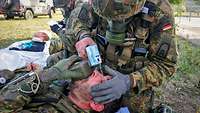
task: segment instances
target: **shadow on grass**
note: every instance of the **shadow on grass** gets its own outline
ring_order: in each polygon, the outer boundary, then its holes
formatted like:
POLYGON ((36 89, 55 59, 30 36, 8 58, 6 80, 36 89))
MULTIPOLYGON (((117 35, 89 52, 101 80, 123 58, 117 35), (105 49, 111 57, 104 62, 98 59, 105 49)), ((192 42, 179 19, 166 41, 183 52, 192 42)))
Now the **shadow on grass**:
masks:
MULTIPOLYGON (((0 16, 0 21, 10 21, 21 20, 25 20, 24 17, 16 17, 13 19, 6 19, 2 16, 0 16)), ((51 19, 47 16, 37 16, 39 17, 35 17, 32 19, 51 19)))

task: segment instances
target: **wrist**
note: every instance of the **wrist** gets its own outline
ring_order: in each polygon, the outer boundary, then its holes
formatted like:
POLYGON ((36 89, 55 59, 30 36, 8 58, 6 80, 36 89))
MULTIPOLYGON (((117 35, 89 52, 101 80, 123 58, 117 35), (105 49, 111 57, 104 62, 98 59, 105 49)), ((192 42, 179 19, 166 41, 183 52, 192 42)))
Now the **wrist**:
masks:
POLYGON ((86 30, 82 30, 80 31, 76 34, 77 40, 78 41, 82 40, 83 39, 88 37, 91 38, 91 33, 86 30))
POLYGON ((87 38, 91 38, 90 34, 86 33, 82 33, 79 37, 79 41, 80 40, 87 38))

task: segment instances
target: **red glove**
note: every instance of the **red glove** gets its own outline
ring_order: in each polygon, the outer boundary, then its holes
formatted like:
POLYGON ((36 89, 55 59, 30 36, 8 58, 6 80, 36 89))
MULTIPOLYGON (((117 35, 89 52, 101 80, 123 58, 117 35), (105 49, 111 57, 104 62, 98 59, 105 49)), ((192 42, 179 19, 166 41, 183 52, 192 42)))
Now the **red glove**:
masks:
POLYGON ((77 51, 80 58, 81 57, 83 59, 87 59, 86 48, 88 46, 96 44, 91 38, 87 37, 85 38, 84 38, 77 42, 75 45, 77 51))
POLYGON ((103 110, 104 110, 104 105, 102 104, 95 103, 93 100, 93 98, 90 93, 91 87, 95 85, 99 84, 107 80, 111 79, 111 77, 109 76, 105 76, 100 73, 96 69, 88 79, 84 79, 79 81, 76 81, 72 87, 72 88, 69 94, 68 98, 75 104, 80 108, 85 110, 89 110, 91 109, 99 112, 103 110))

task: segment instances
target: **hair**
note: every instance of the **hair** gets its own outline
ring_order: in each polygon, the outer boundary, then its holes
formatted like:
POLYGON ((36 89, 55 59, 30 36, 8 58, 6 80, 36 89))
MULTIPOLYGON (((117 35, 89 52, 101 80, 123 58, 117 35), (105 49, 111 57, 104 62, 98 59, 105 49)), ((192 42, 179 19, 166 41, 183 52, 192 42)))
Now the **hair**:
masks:
POLYGON ((51 32, 50 32, 46 30, 41 30, 37 32, 43 32, 47 34, 50 40, 52 37, 52 36, 51 32))

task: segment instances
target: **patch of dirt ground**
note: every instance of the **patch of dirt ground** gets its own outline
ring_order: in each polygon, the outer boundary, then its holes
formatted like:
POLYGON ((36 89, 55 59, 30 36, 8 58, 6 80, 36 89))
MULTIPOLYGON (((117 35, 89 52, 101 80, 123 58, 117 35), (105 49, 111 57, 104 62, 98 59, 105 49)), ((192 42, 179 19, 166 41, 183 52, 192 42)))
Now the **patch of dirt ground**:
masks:
POLYGON ((160 97, 155 99, 155 104, 158 105, 159 103, 163 103, 163 102, 167 104, 177 113, 200 113, 200 83, 199 78, 191 78, 185 75, 178 80, 171 80, 164 86, 160 89, 158 90, 156 94, 159 92, 160 93, 162 93, 162 96, 157 96, 160 97))

